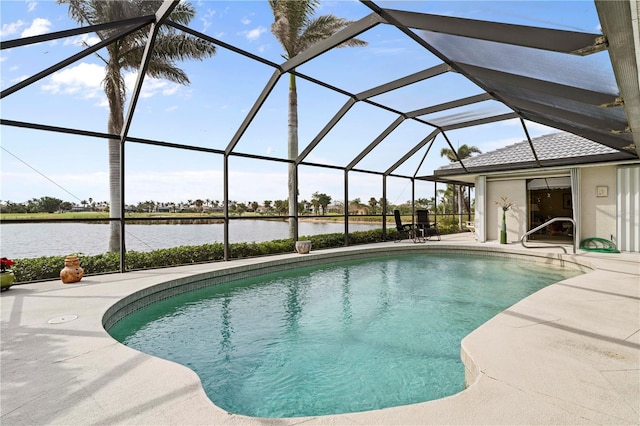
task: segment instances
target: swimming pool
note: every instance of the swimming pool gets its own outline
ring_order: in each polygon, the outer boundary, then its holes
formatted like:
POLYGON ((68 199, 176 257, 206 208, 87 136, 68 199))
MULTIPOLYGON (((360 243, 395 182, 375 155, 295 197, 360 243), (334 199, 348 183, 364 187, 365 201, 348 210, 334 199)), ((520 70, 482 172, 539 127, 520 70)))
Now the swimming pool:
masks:
POLYGON ((215 404, 230 412, 260 417, 292 417, 361 411, 426 401, 457 393, 464 388, 464 367, 459 356, 461 339, 497 313, 544 286, 580 272, 539 266, 526 261, 500 258, 419 254, 352 261, 276 273, 219 285, 180 295, 148 306, 128 316, 109 329, 110 334, 127 345, 153 355, 178 362, 191 368, 198 374, 208 395, 215 404))

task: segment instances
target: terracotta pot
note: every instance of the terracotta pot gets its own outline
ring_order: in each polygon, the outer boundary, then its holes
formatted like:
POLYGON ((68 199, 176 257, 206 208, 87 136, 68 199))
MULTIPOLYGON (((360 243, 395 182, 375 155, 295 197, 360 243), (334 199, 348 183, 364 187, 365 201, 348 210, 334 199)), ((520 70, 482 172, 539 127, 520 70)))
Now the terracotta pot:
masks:
POLYGON ((80 262, 78 256, 67 256, 65 259, 65 266, 60 273, 60 277, 63 283, 71 283, 78 282, 82 279, 84 272, 83 268, 80 267, 80 262))

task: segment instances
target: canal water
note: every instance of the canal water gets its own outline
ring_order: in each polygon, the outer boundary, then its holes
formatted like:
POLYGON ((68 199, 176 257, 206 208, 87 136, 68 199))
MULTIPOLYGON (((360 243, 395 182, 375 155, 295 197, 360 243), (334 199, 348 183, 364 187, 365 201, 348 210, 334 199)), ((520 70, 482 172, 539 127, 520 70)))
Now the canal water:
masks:
MULTIPOLYGON (((63 255, 78 253, 92 255, 104 253, 108 250, 109 224, 75 223, 35 223, 31 224, 1 224, 0 229, 0 254, 11 259, 63 255)), ((128 251, 146 251, 188 245, 200 245, 224 241, 223 224, 132 224, 126 226, 125 243, 128 251)), ((260 242, 288 238, 288 221, 253 220, 231 220, 229 227, 229 242, 260 242)), ((344 224, 331 222, 324 223, 312 222, 299 222, 299 235, 304 236, 344 232, 344 224)), ((349 232, 369 230, 379 228, 380 224, 349 224, 349 232)))

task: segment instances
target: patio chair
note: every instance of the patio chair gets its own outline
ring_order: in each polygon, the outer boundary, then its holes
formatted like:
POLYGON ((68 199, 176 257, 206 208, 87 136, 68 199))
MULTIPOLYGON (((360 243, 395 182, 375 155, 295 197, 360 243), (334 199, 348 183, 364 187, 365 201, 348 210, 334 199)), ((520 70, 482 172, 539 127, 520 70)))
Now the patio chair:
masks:
POLYGON ((435 223, 431 224, 429 220, 429 214, 428 210, 416 210, 417 219, 416 226, 421 232, 423 237, 427 240, 436 235, 438 241, 440 241, 441 237, 439 232, 435 223))
POLYGON ((401 218, 400 211, 396 209, 394 213, 395 220, 397 233, 394 242, 398 242, 403 239, 410 238, 415 240, 414 224, 403 224, 401 218))

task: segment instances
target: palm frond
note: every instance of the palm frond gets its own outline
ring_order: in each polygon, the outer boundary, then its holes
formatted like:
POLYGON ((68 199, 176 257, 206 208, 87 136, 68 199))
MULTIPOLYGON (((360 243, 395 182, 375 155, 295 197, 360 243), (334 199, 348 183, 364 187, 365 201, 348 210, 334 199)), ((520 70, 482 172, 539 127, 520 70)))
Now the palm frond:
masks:
POLYGON ((151 62, 150 63, 146 74, 151 77, 165 79, 178 84, 189 85, 190 81, 187 75, 183 70, 176 66, 172 62, 160 59, 158 59, 151 62))
POLYGON ((274 21, 271 27, 271 31, 281 44, 285 50, 286 54, 285 58, 291 58, 300 52, 299 47, 300 36, 302 35, 309 24, 310 18, 319 4, 319 0, 269 0, 269 4, 272 10, 274 17, 274 21))
POLYGON ((183 33, 170 33, 157 38, 154 48, 154 55, 165 58, 170 58, 173 60, 182 60, 191 59, 200 60, 215 55, 216 51, 215 45, 205 40, 183 33))
MULTIPOLYGON (((320 41, 325 39, 342 30, 348 26, 353 22, 343 18, 339 18, 331 14, 326 14, 309 21, 308 25, 304 32, 301 36, 299 49, 297 53, 299 53, 320 41)), ((352 38, 337 46, 338 48, 356 46, 364 46, 368 44, 366 41, 356 38, 352 38)))

